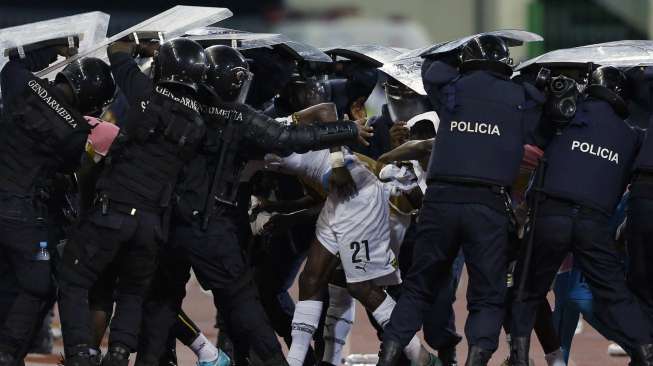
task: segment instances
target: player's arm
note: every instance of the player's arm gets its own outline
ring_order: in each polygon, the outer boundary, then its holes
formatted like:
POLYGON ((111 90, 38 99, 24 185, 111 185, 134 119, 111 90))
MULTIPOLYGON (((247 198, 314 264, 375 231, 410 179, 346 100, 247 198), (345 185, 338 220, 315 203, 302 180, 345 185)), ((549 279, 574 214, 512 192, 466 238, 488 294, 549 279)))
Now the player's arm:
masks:
POLYGON ((382 164, 387 164, 394 161, 398 161, 421 160, 428 157, 431 153, 435 137, 427 140, 411 140, 384 154, 377 161, 382 164))

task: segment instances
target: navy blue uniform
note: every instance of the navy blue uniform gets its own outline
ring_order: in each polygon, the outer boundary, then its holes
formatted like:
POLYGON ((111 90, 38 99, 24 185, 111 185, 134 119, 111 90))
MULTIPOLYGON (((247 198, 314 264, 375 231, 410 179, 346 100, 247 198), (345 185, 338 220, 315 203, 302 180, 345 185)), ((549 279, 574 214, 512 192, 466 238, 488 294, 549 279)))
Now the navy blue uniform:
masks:
POLYGON ((503 320, 506 291, 507 253, 510 222, 506 192, 517 176, 525 144, 533 142, 541 109, 542 95, 530 85, 520 85, 510 80, 509 76, 483 70, 473 70, 459 74, 457 70, 441 62, 425 63, 422 74, 426 90, 441 120, 429 167, 429 184, 419 218, 417 242, 412 266, 404 281, 404 289, 384 335, 384 339, 406 344, 420 327, 424 311, 440 291, 448 287, 452 263, 462 247, 470 276, 470 282, 467 295, 469 313, 465 331, 469 345, 493 351, 497 348, 499 334, 503 320))
POLYGON ((528 337, 531 333, 538 305, 544 298, 565 256, 571 251, 589 285, 595 300, 597 317, 631 346, 650 344, 649 325, 634 297, 627 288, 624 277, 624 269, 614 245, 609 219, 626 188, 643 136, 642 131, 632 127, 619 116, 607 102, 590 97, 579 102, 576 115, 562 133, 555 136, 545 150, 546 166, 543 189, 545 198, 541 204, 535 223, 533 253, 530 272, 523 275, 520 263, 515 277, 528 276, 523 300, 513 302, 511 328, 513 337, 528 337))
POLYGON ((90 128, 81 115, 69 105, 63 93, 57 88, 34 76, 32 72, 42 69, 57 58, 54 49, 41 49, 27 54, 26 59, 12 60, 7 63, 0 74, 3 93, 3 107, 2 133, 0 139, 0 253, 7 262, 17 281, 18 292, 11 307, 6 313, 0 331, 0 351, 9 353, 19 358, 19 349, 29 343, 30 334, 42 317, 43 307, 52 301, 54 291, 51 261, 34 261, 40 242, 48 242, 48 249, 53 250, 56 244, 50 241, 48 235, 48 209, 46 199, 52 187, 52 180, 56 172, 72 171, 82 155, 88 132, 90 128))
MULTIPOLYGON (((653 215, 653 135, 652 137, 653 119, 650 119, 646 137, 638 155, 635 166, 635 175, 630 189, 631 193, 629 200, 627 234, 627 240, 629 259, 627 278, 630 289, 636 294, 647 316, 649 323, 653 325, 653 289, 651 285, 653 281, 653 272, 650 267, 653 262, 653 246, 651 242, 653 235, 653 226, 649 220, 653 215)), ((645 76, 649 80, 644 80, 641 85, 644 95, 651 98, 653 85, 650 80, 653 75, 653 68, 648 67, 645 71, 645 76)), ((648 112, 651 112, 651 100, 648 104, 648 112)))

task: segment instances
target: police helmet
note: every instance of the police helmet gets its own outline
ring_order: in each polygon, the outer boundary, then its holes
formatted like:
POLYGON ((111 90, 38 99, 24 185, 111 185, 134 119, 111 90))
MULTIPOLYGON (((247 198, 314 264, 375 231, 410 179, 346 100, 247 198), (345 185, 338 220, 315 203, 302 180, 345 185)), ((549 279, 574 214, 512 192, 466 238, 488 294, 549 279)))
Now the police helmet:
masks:
POLYGON ((282 100, 286 102, 293 111, 298 111, 320 103, 331 102, 332 98, 332 88, 328 77, 325 75, 303 76, 295 73, 284 87, 279 96, 282 100))
POLYGON ((399 122, 406 122, 415 116, 426 112, 432 110, 426 97, 419 94, 397 80, 389 76, 388 79, 384 84, 387 104, 391 119, 394 123, 399 122))
POLYGON ((84 114, 89 114, 100 111, 112 98, 115 92, 116 85, 112 75, 110 67, 100 59, 92 57, 84 57, 73 62, 67 65, 61 72, 56 75, 55 82, 59 82, 68 84, 72 90, 75 99, 75 103, 80 112, 84 114))
POLYGON ((248 63, 240 52, 230 47, 222 45, 215 45, 205 49, 208 67, 206 79, 206 83, 210 90, 222 100, 228 102, 237 102, 244 103, 247 96, 248 92, 253 76, 249 69, 248 63))
POLYGON ((627 115, 627 110, 626 101, 629 97, 628 82, 626 74, 618 68, 611 66, 601 66, 592 72, 590 79, 588 90, 589 95, 606 101, 610 103, 620 115, 627 115))
POLYGON ((500 62, 508 65, 512 65, 512 60, 510 57, 510 51, 505 41, 500 37, 486 34, 474 38, 468 41, 463 47, 460 54, 461 62, 478 61, 500 62))
POLYGON ((203 82, 206 76, 207 68, 207 60, 202 46, 198 43, 187 38, 176 38, 162 43, 154 60, 154 80, 158 83, 166 83, 183 85, 191 88, 194 90, 198 90, 198 84, 203 82))

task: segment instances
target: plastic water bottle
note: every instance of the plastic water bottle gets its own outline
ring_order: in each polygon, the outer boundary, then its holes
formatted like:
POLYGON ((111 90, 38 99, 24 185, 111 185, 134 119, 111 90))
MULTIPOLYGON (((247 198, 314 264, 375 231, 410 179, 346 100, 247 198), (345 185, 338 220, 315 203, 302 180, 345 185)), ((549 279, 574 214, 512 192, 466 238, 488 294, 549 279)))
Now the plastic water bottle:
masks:
POLYGON ((47 249, 47 242, 43 241, 39 243, 39 249, 35 256, 35 260, 38 261, 49 261, 50 259, 50 255, 47 249))

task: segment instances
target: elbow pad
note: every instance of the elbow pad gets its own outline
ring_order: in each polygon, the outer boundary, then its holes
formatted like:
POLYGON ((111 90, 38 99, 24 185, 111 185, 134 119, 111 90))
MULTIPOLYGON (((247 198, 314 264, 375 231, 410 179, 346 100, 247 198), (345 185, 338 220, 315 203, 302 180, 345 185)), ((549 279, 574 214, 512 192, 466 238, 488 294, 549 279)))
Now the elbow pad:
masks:
POLYGON ((334 146, 352 144, 356 143, 358 135, 358 130, 354 122, 346 121, 337 121, 339 122, 321 123, 316 123, 308 127, 313 127, 317 146, 312 148, 314 150, 322 149, 334 146))
POLYGON ((282 156, 286 156, 294 152, 303 153, 312 150, 319 150, 333 146, 349 144, 357 141, 358 130, 354 122, 344 122, 318 123, 306 126, 287 126, 279 123, 273 119, 260 113, 254 113, 247 121, 248 126, 246 130, 247 138, 267 152, 275 153, 282 156))

